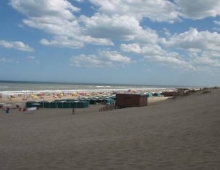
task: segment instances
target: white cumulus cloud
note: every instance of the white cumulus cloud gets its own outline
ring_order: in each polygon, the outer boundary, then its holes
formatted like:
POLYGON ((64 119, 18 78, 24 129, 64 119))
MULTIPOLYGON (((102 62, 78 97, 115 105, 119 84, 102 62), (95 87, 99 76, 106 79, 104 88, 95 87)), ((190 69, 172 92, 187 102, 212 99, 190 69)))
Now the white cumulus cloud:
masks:
POLYGON ((140 55, 141 56, 142 56, 148 61, 159 63, 166 65, 169 67, 178 68, 182 68, 186 70, 196 70, 196 69, 191 63, 178 53, 176 52, 171 52, 167 50, 164 49, 158 45, 154 44, 148 45, 130 44, 122 44, 121 46, 121 50, 125 52, 132 52, 140 55))
POLYGON ((186 61, 181 57, 180 57, 178 53, 170 52, 171 53, 167 53, 167 55, 146 55, 144 58, 147 60, 159 63, 165 65, 169 66, 167 67, 176 68, 182 68, 180 69, 195 71, 196 69, 197 68, 190 63, 191 62, 186 61))
POLYGON ((51 45, 60 47, 75 48, 82 48, 86 42, 87 43, 98 45, 114 45, 109 39, 101 38, 103 37, 97 38, 93 37, 87 34, 84 28, 79 25, 77 18, 74 14, 80 12, 80 9, 74 6, 69 1, 65 0, 44 1, 44 0, 35 1, 33 0, 11 0, 10 3, 13 8, 22 13, 26 15, 27 19, 23 19, 23 23, 28 26, 34 28, 41 30, 53 36, 51 39, 46 38, 42 38, 40 42, 44 45, 51 45))
POLYGON ((121 55, 119 52, 115 51, 101 51, 100 53, 99 51, 99 56, 110 61, 114 62, 129 63, 131 62, 131 59, 128 57, 121 55))
POLYGON ((208 56, 204 56, 202 57, 198 57, 194 58, 193 62, 198 65, 201 66, 207 66, 220 68, 220 61, 219 59, 215 59, 211 58, 208 56))
POLYGON ((85 16, 81 16, 81 20, 85 25, 88 34, 94 37, 101 38, 109 38, 113 39, 130 40, 134 38, 134 35, 138 33, 141 29, 141 28, 138 21, 134 18, 133 17, 116 15, 111 16, 99 14, 96 14, 90 18, 85 16))
POLYGON ((70 65, 75 66, 93 67, 111 67, 115 65, 125 64, 129 64, 131 61, 132 60, 128 57, 121 55, 119 52, 115 51, 100 51, 95 55, 88 55, 82 54, 78 56, 74 56, 70 58, 70 65))
POLYGON ((141 53, 141 48, 138 44, 134 43, 132 44, 121 44, 120 49, 121 47, 121 50, 125 52, 128 52, 139 53, 137 54, 141 53))
POLYGON ((174 0, 177 5, 179 6, 182 16, 187 18, 194 19, 202 19, 208 17, 215 17, 219 15, 220 15, 220 0, 192 0, 194 1, 186 0, 174 0))
POLYGON ((114 14, 122 15, 126 15, 130 17, 134 17, 139 20, 141 20, 144 18, 148 18, 152 20, 153 21, 157 21, 162 22, 160 21, 172 22, 178 20, 179 17, 178 8, 175 4, 167 0, 138 0, 133 1, 129 0, 104 0, 106 1, 98 0, 90 0, 90 2, 94 4, 98 9, 99 12, 109 15, 116 15, 114 14))
POLYGON ((71 57, 70 60, 71 66, 88 67, 101 67, 112 66, 112 62, 110 61, 106 61, 101 59, 95 55, 88 55, 80 54, 82 55, 71 57))
POLYGON ((32 48, 20 41, 8 42, 10 41, 0 40, 0 46, 4 47, 5 48, 15 49, 17 50, 31 52, 35 50, 32 48))
POLYGON ((211 50, 220 51, 220 47, 219 49, 220 43, 220 34, 219 34, 216 32, 203 31, 199 32, 196 28, 192 28, 188 31, 180 34, 173 35, 166 43, 169 47, 173 47, 182 49, 187 50, 198 50, 196 51, 211 50))
POLYGON ((20 12, 27 15, 31 17, 37 17, 46 16, 61 17, 66 19, 70 19, 73 18, 72 12, 76 12, 80 11, 80 9, 74 6, 69 2, 66 0, 52 0, 54 1, 46 0, 10 0, 10 2, 11 6, 20 12))
POLYGON ((81 41, 75 41, 75 39, 72 39, 65 36, 56 36, 52 39, 54 40, 41 39, 40 43, 47 46, 51 45, 53 46, 66 47, 76 49, 76 48, 80 48, 84 46, 84 43, 81 41))

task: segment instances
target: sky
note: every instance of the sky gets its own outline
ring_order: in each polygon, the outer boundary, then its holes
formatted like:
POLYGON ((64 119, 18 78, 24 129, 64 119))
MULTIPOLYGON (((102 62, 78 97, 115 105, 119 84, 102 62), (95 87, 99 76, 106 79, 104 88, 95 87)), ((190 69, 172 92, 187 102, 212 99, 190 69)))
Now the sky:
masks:
POLYGON ((0 80, 31 81, 74 82, 91 83, 165 85, 220 86, 220 0, 101 0, 0 0, 0 80))

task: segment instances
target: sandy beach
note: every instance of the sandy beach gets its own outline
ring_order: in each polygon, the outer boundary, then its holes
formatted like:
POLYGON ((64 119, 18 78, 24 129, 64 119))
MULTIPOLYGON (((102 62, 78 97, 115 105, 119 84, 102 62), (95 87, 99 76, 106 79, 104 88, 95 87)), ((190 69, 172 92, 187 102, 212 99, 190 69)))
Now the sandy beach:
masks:
POLYGON ((220 134, 219 130, 220 124, 220 89, 212 89, 205 93, 199 91, 189 95, 166 100, 162 102, 158 102, 145 107, 120 109, 102 112, 98 112, 99 105, 91 106, 87 109, 77 109, 74 115, 71 114, 71 109, 40 109, 30 114, 26 112, 20 112, 16 109, 11 109, 9 115, 2 111, 0 113, 0 160, 1 170, 51 170, 70 170, 74 169, 79 170, 103 170, 107 169, 122 170, 134 169, 155 170, 216 170, 220 169, 220 134))
MULTIPOLYGON (((16 105, 18 105, 22 108, 23 108, 27 107, 25 103, 29 101, 36 101, 34 102, 46 101, 51 102, 57 100, 64 101, 68 99, 80 100, 81 99, 99 98, 108 97, 112 97, 113 93, 113 91, 100 91, 92 92, 94 91, 89 92, 85 92, 81 91, 83 92, 79 92, 65 93, 66 92, 53 93, 51 92, 46 94, 42 93, 30 94, 32 93, 26 94, 14 94, 11 92, 12 94, 10 95, 5 95, 1 96, 0 100, 0 105, 4 105, 3 106, 5 105, 3 104, 10 105, 10 108, 16 108, 16 105)), ((160 97, 156 96, 158 97, 153 96, 149 98, 149 102, 151 106, 152 105, 158 102, 163 101, 171 97, 164 97, 162 94, 160 97)), ((114 92, 121 93, 138 94, 142 94, 144 91, 139 90, 135 91, 129 91, 131 92, 118 90, 114 92)))

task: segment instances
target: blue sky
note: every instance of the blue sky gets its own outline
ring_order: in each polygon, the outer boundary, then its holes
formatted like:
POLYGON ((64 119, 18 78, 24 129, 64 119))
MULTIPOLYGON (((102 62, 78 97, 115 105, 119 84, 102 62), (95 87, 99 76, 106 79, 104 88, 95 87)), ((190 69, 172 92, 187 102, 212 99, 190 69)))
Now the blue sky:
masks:
POLYGON ((1 0, 0 5, 0 80, 41 81, 106 83, 129 84, 180 85, 211 86, 220 86, 220 0, 144 0, 52 0, 1 0))

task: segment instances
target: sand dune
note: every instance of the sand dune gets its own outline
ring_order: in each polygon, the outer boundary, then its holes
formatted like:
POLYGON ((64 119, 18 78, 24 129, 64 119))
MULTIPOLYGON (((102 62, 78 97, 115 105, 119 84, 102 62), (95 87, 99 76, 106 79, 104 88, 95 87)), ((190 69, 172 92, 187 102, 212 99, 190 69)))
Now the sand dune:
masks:
POLYGON ((72 169, 81 170, 104 170, 108 169, 121 170, 135 169, 154 170, 186 170, 190 169, 195 170, 219 170, 220 168, 220 94, 220 89, 214 89, 209 93, 203 93, 200 91, 190 95, 167 100, 159 104, 138 108, 129 108, 102 112, 98 112, 99 106, 94 106, 88 109, 77 109, 75 115, 71 115, 71 109, 41 109, 32 114, 12 110, 10 114, 6 114, 2 111, 0 115, 0 162, 1 170, 29 170, 40 169, 67 170, 72 169))

